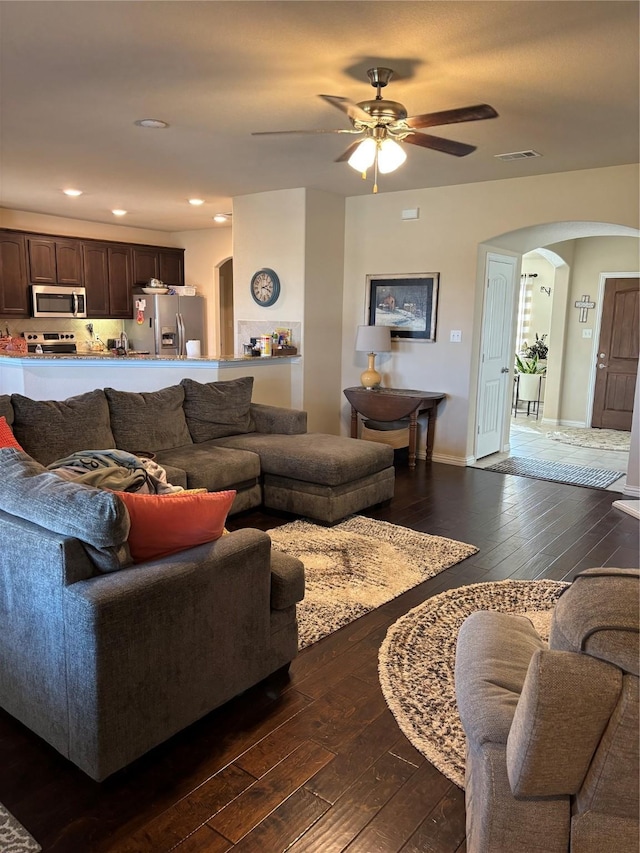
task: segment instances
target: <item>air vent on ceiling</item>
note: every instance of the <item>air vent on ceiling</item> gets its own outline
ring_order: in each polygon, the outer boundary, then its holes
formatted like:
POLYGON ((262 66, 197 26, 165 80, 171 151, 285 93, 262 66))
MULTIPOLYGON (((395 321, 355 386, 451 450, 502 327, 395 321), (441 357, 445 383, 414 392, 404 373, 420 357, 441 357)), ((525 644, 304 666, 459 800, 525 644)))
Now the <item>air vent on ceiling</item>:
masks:
POLYGON ((493 155, 498 159, 505 161, 533 158, 543 156, 538 152, 529 148, 529 150, 493 155))

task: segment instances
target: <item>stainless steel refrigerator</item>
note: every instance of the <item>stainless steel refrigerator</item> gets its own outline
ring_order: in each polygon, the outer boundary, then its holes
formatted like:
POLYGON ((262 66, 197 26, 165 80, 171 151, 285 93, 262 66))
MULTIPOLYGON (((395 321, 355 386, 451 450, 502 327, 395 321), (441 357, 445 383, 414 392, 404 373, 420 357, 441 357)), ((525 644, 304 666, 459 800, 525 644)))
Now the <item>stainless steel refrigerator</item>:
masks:
POLYGON ((201 343, 201 356, 207 356, 204 329, 205 300, 201 296, 181 296, 165 294, 135 294, 133 305, 133 320, 124 321, 124 328, 129 340, 130 348, 139 351, 146 351, 159 356, 186 356, 186 341, 198 339, 201 343), (139 300, 144 300, 146 304, 141 313, 142 322, 138 322, 139 313, 136 304, 139 300))

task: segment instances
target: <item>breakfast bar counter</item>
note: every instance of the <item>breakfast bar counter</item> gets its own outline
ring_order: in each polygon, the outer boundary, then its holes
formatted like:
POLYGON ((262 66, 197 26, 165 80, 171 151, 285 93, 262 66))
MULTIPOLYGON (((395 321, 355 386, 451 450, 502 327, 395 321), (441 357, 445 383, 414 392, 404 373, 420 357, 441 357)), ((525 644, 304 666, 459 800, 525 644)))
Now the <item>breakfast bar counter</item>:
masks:
POLYGON ((123 356, 96 353, 38 354, 23 354, 1 353, 0 358, 0 394, 18 393, 33 399, 55 399, 60 400, 98 388, 110 387, 128 391, 153 391, 176 384, 186 377, 202 383, 232 379, 250 375, 254 377, 253 401, 295 408, 301 406, 301 359, 299 355, 289 356, 255 357, 232 356, 213 358, 174 357, 134 354, 123 356))

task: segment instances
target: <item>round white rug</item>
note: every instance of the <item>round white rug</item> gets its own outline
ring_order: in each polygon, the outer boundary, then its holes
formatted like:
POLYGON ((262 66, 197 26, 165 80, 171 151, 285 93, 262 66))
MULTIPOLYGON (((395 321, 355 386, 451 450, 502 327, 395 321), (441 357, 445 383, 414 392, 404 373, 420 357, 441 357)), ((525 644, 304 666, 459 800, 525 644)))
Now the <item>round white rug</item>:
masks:
POLYGON ((630 451, 630 432, 609 429, 583 428, 565 428, 557 431, 546 432, 545 436, 550 439, 573 446, 578 446, 591 449, 619 451, 630 451))
POLYGON ((406 614, 390 627, 379 653, 379 676, 384 697, 400 728, 412 744, 441 772, 459 787, 464 788, 465 737, 458 714, 455 697, 454 673, 457 633, 466 617, 477 610, 491 610, 528 616, 542 637, 547 640, 552 610, 561 592, 568 584, 555 581, 507 581, 480 583, 449 590, 429 599, 406 614))

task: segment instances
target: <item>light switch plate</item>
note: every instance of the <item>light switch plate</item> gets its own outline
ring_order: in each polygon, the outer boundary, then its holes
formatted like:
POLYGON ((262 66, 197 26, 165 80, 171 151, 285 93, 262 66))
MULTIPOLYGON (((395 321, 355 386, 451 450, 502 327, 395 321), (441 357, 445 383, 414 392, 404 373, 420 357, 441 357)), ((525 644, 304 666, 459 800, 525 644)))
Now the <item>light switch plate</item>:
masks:
POLYGON ((582 338, 589 339, 593 338, 592 337, 592 329, 588 328, 582 330, 582 338))
POLYGON ((412 209, 406 209, 402 210, 402 220, 417 220, 419 217, 419 208, 414 208, 412 209))
POLYGON ((461 342, 462 336, 462 331, 460 330, 451 330, 450 333, 450 342, 461 342))

